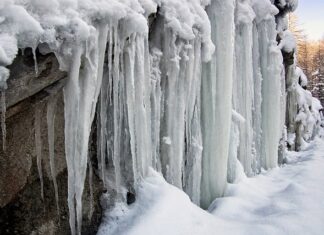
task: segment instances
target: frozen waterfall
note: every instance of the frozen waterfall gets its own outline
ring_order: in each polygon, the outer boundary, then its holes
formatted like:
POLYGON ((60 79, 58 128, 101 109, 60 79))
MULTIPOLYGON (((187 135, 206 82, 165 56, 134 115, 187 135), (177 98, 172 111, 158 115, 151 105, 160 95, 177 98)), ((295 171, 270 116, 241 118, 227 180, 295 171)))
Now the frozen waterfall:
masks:
MULTIPOLYGON (((146 177, 151 168, 162 174, 169 183, 186 192, 194 203, 207 209, 215 198, 223 196, 227 183, 235 182, 237 170, 242 166, 246 175, 251 176, 260 172, 262 168, 266 169, 278 166, 278 149, 280 144, 283 157, 287 142, 292 149, 301 147, 304 141, 309 141, 317 130, 320 106, 298 81, 307 81, 303 73, 297 69, 294 63, 288 66, 282 57, 290 34, 282 24, 284 15, 278 13, 297 8, 286 1, 275 2, 268 0, 216 0, 206 1, 196 0, 98 1, 75 0, 68 3, 25 4, 17 0, 0 5, 0 11, 8 11, 16 8, 23 12, 22 19, 12 19, 0 26, 0 38, 4 28, 8 44, 0 46, 0 66, 11 64, 18 47, 35 47, 40 43, 56 55, 61 69, 68 72, 68 81, 64 87, 65 133, 65 149, 68 172, 68 192, 69 220, 72 234, 81 234, 82 224, 82 196, 88 166, 90 185, 92 180, 92 173, 99 175, 105 189, 114 196, 115 202, 127 203, 127 192, 137 195, 139 182, 146 177), (96 131, 97 166, 90 163, 88 154, 91 129, 96 131), (21 20, 28 22, 29 27, 17 26, 21 20), (54 18, 55 13, 61 16, 62 20, 54 18)), ((49 99, 47 110, 48 138, 51 174, 55 190, 55 196, 58 201, 58 186, 55 178, 54 129, 56 97, 53 93, 49 99)), ((40 125, 40 110, 35 111, 35 137, 39 175, 42 180, 41 156, 42 152, 40 125)), ((5 105, 2 97, 2 133, 5 141, 5 105)), ((5 83, 9 71, 0 69, 1 82, 5 83)))

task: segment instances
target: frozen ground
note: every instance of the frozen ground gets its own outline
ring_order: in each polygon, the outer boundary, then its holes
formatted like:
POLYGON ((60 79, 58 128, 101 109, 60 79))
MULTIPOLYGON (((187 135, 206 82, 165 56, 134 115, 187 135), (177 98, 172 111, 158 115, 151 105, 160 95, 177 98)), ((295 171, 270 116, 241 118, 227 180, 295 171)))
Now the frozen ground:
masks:
POLYGON ((141 185, 136 203, 128 207, 122 204, 117 205, 102 224, 99 235, 116 234, 136 234, 140 235, 147 234, 162 235, 214 234, 279 235, 320 235, 324 234, 324 140, 318 138, 302 152, 290 152, 288 158, 288 163, 282 167, 274 169, 252 178, 241 177, 236 184, 231 184, 227 188, 225 197, 215 200, 207 212, 194 205, 183 192, 168 184, 156 173, 152 171, 149 176, 141 185))

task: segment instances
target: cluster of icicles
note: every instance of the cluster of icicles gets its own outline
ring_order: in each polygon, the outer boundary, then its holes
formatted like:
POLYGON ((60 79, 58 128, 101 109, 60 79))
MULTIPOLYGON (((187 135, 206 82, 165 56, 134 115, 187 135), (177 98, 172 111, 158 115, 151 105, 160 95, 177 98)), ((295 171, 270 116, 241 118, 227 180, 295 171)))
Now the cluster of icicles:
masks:
MULTIPOLYGON (((207 47, 206 37, 199 27, 193 26, 191 39, 174 30, 178 27, 169 20, 167 4, 160 8, 160 12, 152 17, 147 17, 149 22, 149 30, 142 29, 125 17, 108 23, 103 20, 94 25, 91 34, 88 38, 68 44, 70 55, 66 58, 58 58, 61 66, 68 71, 68 81, 64 88, 65 116, 65 148, 68 171, 68 201, 72 234, 80 234, 82 221, 82 198, 88 163, 88 149, 91 128, 95 120, 97 135, 97 143, 98 171, 105 187, 116 191, 116 200, 125 201, 125 190, 136 191, 138 184, 146 175, 150 167, 161 173, 168 182, 184 190, 197 205, 207 208, 215 198, 223 195, 226 183, 235 181, 238 164, 242 164, 246 174, 250 176, 266 169, 277 166, 278 162, 278 148, 285 122, 285 83, 281 52, 277 46, 276 37, 277 33, 274 15, 278 13, 270 1, 220 0, 213 0, 206 8, 211 30, 211 39, 216 48, 207 47)), ((54 116, 57 97, 53 95, 50 99, 47 112, 49 150, 56 200, 58 197, 54 161, 54 116)), ((35 112, 35 135, 37 156, 40 175, 42 171, 40 161, 41 156, 40 111, 35 112)))
POLYGON ((223 195, 228 174, 235 178, 235 173, 238 156, 248 175, 256 173, 263 167, 267 168, 277 166, 277 150, 281 132, 280 121, 282 109, 280 105, 281 89, 281 55, 275 41, 276 34, 274 18, 266 19, 252 25, 252 21, 241 25, 236 38, 234 17, 235 1, 225 1, 215 0, 207 8, 211 24, 213 42, 216 49, 210 61, 206 63, 202 61, 202 39, 198 30, 194 30, 195 36, 192 40, 181 39, 165 22, 163 15, 157 15, 150 27, 150 39, 146 33, 134 32, 123 38, 123 21, 97 28, 98 38, 93 48, 75 48, 69 82, 65 89, 65 127, 66 151, 69 173, 69 195, 70 225, 74 234, 74 224, 77 224, 77 233, 81 232, 82 206, 82 194, 87 165, 89 136, 98 98, 97 128, 98 166, 101 178, 107 188, 114 188, 117 194, 117 200, 125 200, 125 188, 129 191, 136 190, 138 184, 146 175, 150 167, 162 173, 166 180, 186 192, 195 203, 205 208, 216 198, 223 195), (239 127, 232 120, 232 83, 250 86, 240 88, 241 97, 234 91, 234 107, 243 117, 239 127), (235 48, 234 40, 242 40, 244 51, 235 48), (228 152, 235 149, 234 144, 239 145, 239 155, 228 152), (234 68, 234 53, 238 60, 234 68), (231 143, 238 138, 237 143, 231 143))

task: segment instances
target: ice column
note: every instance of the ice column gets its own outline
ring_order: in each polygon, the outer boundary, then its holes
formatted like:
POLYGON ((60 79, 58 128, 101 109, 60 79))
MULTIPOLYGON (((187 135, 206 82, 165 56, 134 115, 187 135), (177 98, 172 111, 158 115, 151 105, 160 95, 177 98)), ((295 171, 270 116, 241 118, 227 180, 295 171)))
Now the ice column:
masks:
POLYGON ((206 8, 211 22, 212 36, 212 40, 215 45, 216 49, 211 61, 203 66, 201 101, 202 111, 202 119, 203 153, 201 195, 201 205, 206 209, 215 198, 223 195, 227 179, 227 168, 229 148, 232 107, 232 88, 234 37, 234 0, 225 1, 215 0, 206 8))
POLYGON ((269 18, 265 18, 257 24, 259 35, 260 59, 261 72, 263 77, 262 86, 262 119, 261 123, 262 129, 261 147, 262 165, 265 169, 276 167, 278 160, 278 151, 279 141, 281 134, 281 106, 280 102, 281 96, 281 82, 282 60, 281 53, 277 45, 276 38, 277 33, 276 30, 274 17, 269 18))
POLYGON ((161 111, 161 100, 162 96, 161 83, 161 77, 160 64, 162 53, 158 48, 152 48, 150 52, 151 80, 151 93, 150 97, 151 101, 151 122, 152 144, 152 161, 153 167, 159 171, 161 171, 160 148, 160 137, 161 111))
POLYGON ((129 127, 131 151, 133 164, 133 169, 135 184, 141 178, 146 175, 149 167, 152 166, 151 135, 151 128, 150 117, 151 113, 150 108, 150 75, 149 71, 150 66, 147 36, 135 33, 131 34, 128 42, 125 46, 124 63, 125 75, 124 80, 126 88, 128 123, 129 127))
POLYGON ((253 171, 257 173, 261 171, 261 134, 262 136, 261 120, 262 112, 261 114, 262 94, 262 76, 260 66, 260 58, 259 45, 258 30, 256 24, 256 20, 253 23, 253 47, 252 51, 253 69, 253 73, 254 95, 252 112, 253 124, 253 146, 252 150, 254 157, 253 167, 253 171))
POLYGON ((236 72, 235 81, 236 90, 233 90, 234 108, 238 112, 244 117, 245 121, 238 124, 240 137, 238 152, 238 157, 244 169, 245 173, 249 176, 253 174, 253 170, 252 167, 254 158, 252 150, 253 142, 253 127, 252 110, 254 98, 253 68, 252 53, 253 38, 252 35, 252 22, 255 15, 252 9, 248 3, 248 1, 238 1, 236 11, 236 22, 235 45, 236 72))
POLYGON ((77 42, 73 45, 71 63, 68 82, 64 88, 65 116, 65 148, 68 171, 68 203, 70 215, 69 220, 72 234, 81 234, 82 214, 82 195, 84 187, 84 182, 86 175, 88 152, 88 144, 92 121, 95 113, 97 98, 100 90, 102 75, 98 73, 102 71, 103 60, 105 51, 106 40, 101 36, 105 34, 105 26, 98 26, 98 29, 91 28, 91 36, 85 41, 77 42))
POLYGON ((158 170, 161 170, 167 181, 172 184, 185 191, 194 203, 199 204, 200 200, 201 167, 202 149, 201 116, 201 72, 203 51, 202 44, 203 39, 201 33, 196 29, 193 30, 191 35, 186 38, 169 25, 167 19, 162 15, 158 15, 154 22, 154 26, 150 34, 150 42, 152 63, 151 66, 151 99, 153 151, 153 160, 156 164, 158 170))
POLYGON ((163 67, 161 67, 163 77, 162 78, 163 99, 164 111, 162 114, 161 139, 161 157, 163 174, 168 182, 182 189, 183 158, 184 156, 185 116, 185 73, 187 64, 183 57, 187 52, 185 44, 181 39, 177 42, 177 36, 171 29, 167 28, 164 30, 163 51, 164 56, 163 59, 163 67))
POLYGON ((185 148, 183 181, 184 190, 190 197, 193 202, 198 205, 200 204, 200 195, 201 173, 202 149, 201 117, 201 101, 200 97, 201 91, 201 41, 199 35, 196 35, 196 37, 190 44, 188 53, 188 57, 186 61, 187 65, 187 70, 185 70, 186 107, 185 116, 185 148))
POLYGON ((58 214, 59 214, 59 205, 58 188, 56 179, 55 160, 55 117, 56 107, 58 96, 57 94, 52 94, 49 98, 47 105, 47 117, 48 139, 50 166, 51 175, 54 187, 55 197, 56 201, 56 205, 58 214))

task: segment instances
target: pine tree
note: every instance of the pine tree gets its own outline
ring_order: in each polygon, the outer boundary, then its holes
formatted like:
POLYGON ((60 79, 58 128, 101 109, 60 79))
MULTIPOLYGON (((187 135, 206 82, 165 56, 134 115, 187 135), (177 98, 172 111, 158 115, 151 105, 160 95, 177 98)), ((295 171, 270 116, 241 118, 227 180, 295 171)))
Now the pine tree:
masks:
POLYGON ((314 47, 314 52, 312 60, 312 82, 315 84, 312 90, 313 95, 319 99, 321 102, 323 106, 324 104, 324 39, 322 39, 317 42, 313 43, 314 47))

